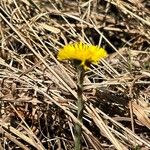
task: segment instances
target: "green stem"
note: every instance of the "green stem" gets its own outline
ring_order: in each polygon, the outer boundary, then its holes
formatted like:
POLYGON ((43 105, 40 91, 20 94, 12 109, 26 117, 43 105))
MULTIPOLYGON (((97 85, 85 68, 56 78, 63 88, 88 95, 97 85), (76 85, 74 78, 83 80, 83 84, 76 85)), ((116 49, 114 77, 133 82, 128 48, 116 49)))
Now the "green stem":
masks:
MULTIPOLYGON (((82 124, 83 122, 83 115, 84 103, 82 95, 83 93, 83 84, 85 73, 84 68, 80 66, 79 67, 77 70, 78 70, 78 75, 77 88, 78 86, 77 93, 78 97, 77 102, 77 108, 78 106, 77 114, 77 118, 82 124)), ((78 123, 76 123, 75 126, 75 150, 81 150, 81 144, 82 132, 82 128, 80 124, 78 123)))

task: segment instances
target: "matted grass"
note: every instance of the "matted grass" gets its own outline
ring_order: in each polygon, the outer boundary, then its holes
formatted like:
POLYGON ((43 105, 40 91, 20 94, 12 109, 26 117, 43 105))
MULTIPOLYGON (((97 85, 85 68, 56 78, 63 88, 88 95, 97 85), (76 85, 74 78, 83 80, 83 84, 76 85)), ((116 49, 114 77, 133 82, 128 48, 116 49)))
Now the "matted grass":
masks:
POLYGON ((92 65, 90 70, 86 74, 84 85, 84 95, 85 105, 82 144, 83 149, 93 149, 97 150, 104 149, 119 149, 117 150, 126 149, 150 149, 150 118, 150 109, 149 105, 150 95, 150 50, 149 46, 150 42, 150 14, 149 9, 150 5, 148 1, 136 0, 130 0, 125 2, 120 0, 113 0, 111 1, 105 0, 73 1, 65 0, 60 1, 30 0, 1 0, 0 3, 0 99, 0 149, 35 149, 39 150, 52 149, 59 149, 69 150, 74 149, 74 122, 79 122, 76 118, 76 100, 77 96, 76 91, 76 72, 72 65, 68 62, 58 62, 57 57, 58 50, 65 44, 77 41, 98 45, 106 49, 109 55, 106 59, 101 61, 97 66, 92 65))

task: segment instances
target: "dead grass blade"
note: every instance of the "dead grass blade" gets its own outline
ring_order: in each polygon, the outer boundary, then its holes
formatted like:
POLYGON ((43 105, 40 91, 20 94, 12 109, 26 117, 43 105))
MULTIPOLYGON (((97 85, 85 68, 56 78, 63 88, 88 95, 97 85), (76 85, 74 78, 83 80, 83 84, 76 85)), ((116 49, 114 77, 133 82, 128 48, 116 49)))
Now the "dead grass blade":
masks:
POLYGON ((133 108, 133 112, 136 116, 138 120, 148 128, 150 129, 150 120, 144 109, 147 109, 141 106, 135 102, 132 103, 133 108))

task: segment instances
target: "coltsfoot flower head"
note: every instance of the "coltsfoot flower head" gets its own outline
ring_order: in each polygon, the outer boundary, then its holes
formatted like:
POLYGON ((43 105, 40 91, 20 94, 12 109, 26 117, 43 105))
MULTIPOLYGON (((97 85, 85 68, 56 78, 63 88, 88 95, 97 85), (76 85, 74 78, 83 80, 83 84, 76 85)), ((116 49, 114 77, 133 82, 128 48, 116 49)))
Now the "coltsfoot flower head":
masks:
POLYGON ((61 49, 60 50, 58 54, 58 60, 62 61, 63 60, 75 60, 80 61, 80 65, 83 66, 84 69, 87 70, 89 66, 89 64, 98 64, 99 60, 106 57, 107 55, 107 51, 102 48, 98 48, 100 47, 88 44, 85 44, 81 42, 79 42, 75 43, 66 45, 61 49))

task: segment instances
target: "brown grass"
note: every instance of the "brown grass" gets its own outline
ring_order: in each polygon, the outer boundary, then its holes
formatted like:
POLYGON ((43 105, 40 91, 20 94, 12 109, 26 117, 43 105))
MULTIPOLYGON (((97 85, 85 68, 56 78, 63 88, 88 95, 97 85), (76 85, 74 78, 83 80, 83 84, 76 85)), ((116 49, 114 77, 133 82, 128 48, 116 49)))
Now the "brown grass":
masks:
POLYGON ((149 132, 150 126, 150 109, 149 105, 150 95, 150 50, 149 46, 150 42, 150 21, 149 2, 141 0, 130 0, 126 1, 116 0, 100 0, 78 1, 80 2, 65 0, 60 1, 28 0, 0 0, 0 87, 0 149, 33 149, 42 150, 49 149, 70 150, 74 148, 74 122, 79 122, 76 118, 76 100, 77 96, 76 91, 76 72, 69 62, 60 63, 57 59, 57 53, 59 48, 68 43, 77 41, 81 41, 104 47, 108 52, 110 56, 106 59, 101 61, 98 66, 91 66, 91 68, 87 73, 84 85, 84 100, 86 101, 84 115, 83 135, 82 143, 83 149, 111 149, 123 150, 134 149, 150 149, 150 136, 149 132))

